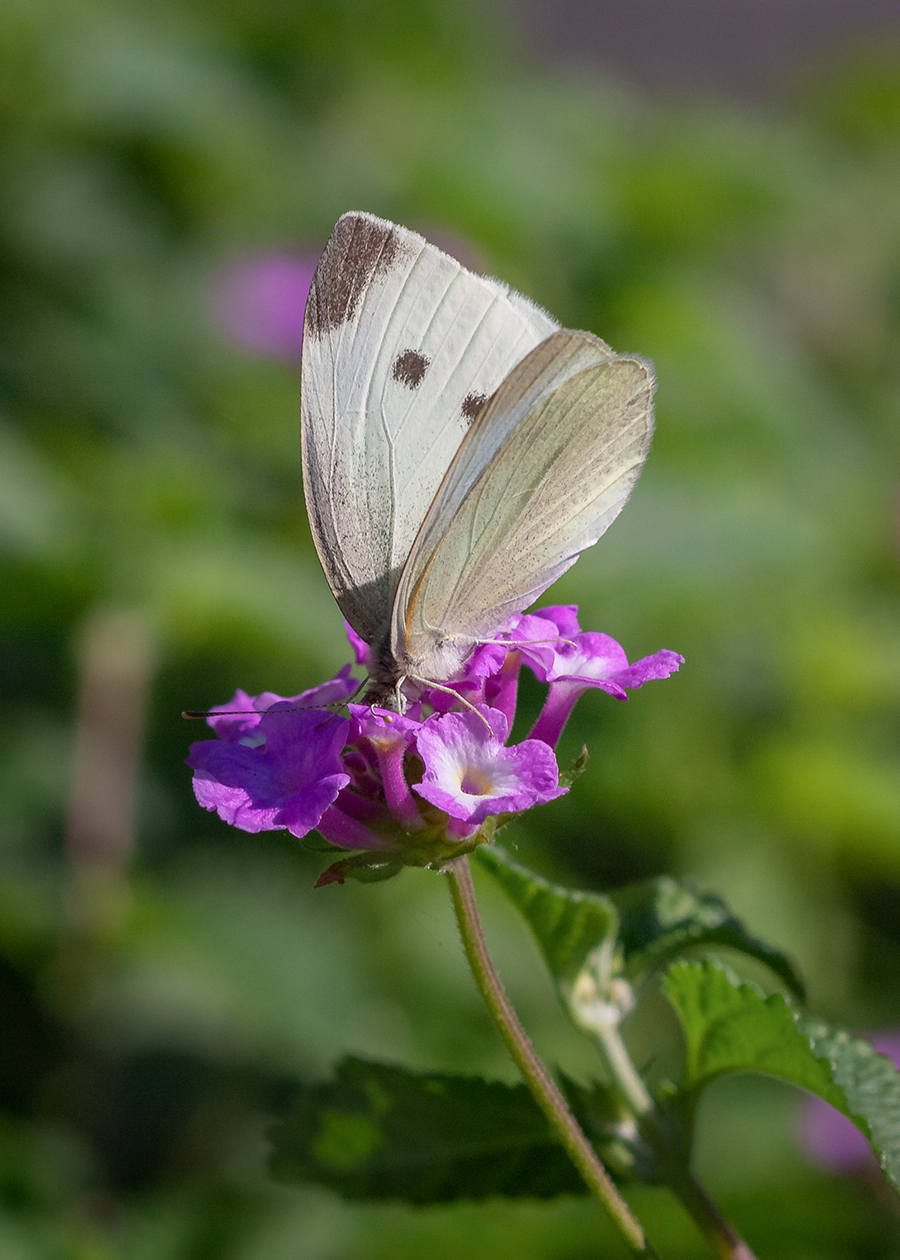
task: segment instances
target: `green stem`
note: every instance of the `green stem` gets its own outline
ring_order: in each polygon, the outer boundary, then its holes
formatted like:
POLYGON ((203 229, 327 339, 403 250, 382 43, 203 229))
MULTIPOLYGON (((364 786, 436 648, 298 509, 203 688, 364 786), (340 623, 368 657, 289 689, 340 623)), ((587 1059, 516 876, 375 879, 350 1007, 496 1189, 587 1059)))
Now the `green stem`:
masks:
POLYGON ((559 1088, 542 1063, 509 1000, 489 955, 477 907, 468 856, 462 856, 448 865, 446 872, 465 953, 477 985, 513 1059, 519 1068, 532 1093, 591 1192, 601 1199, 633 1255, 656 1260, 656 1255, 647 1241, 642 1227, 631 1211, 572 1114, 559 1088))
POLYGON ((669 1177, 668 1184, 695 1222, 715 1255, 722 1260, 756 1260, 754 1253, 723 1214, 702 1185, 689 1171, 682 1176, 669 1177))
POLYGON ((616 1087, 637 1120, 645 1138, 654 1150, 662 1178, 692 1217, 714 1254, 722 1260, 756 1260, 753 1252, 711 1198, 703 1186, 681 1161, 673 1157, 665 1134, 659 1124, 655 1104, 635 1067, 622 1037, 618 1023, 611 1020, 596 1023, 593 1029, 616 1087))

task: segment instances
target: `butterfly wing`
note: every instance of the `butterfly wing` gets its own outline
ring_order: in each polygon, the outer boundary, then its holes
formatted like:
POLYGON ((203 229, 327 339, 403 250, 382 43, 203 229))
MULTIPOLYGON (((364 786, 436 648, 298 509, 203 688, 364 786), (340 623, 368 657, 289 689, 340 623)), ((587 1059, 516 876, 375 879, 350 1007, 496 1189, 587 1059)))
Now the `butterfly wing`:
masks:
POLYGON ((474 417, 514 366, 558 326, 548 314, 499 282, 474 275, 412 231, 362 213, 348 213, 339 220, 318 265, 307 304, 303 337, 301 405, 304 487, 313 535, 326 576, 343 614, 369 644, 387 631, 399 574, 434 495, 474 417))
POLYGON ((420 679, 439 681, 453 677, 473 644, 492 637, 511 615, 529 606, 585 549, 597 541, 624 505, 644 462, 652 431, 653 376, 650 364, 636 357, 617 355, 590 333, 558 331, 536 348, 512 371, 474 423, 452 463, 417 536, 400 580, 392 616, 392 652, 399 666, 420 679))

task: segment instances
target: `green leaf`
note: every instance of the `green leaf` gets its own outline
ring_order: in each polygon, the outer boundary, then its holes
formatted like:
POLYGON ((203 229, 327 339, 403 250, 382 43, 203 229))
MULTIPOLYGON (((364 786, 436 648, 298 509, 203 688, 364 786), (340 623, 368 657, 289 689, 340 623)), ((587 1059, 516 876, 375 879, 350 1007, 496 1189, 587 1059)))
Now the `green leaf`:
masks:
POLYGON ((846 1100, 844 1111, 865 1134, 880 1158, 882 1168, 896 1188, 900 1189, 900 1074, 888 1057, 880 1053, 867 1041, 817 1021, 802 1021, 801 1025, 815 1055, 828 1062, 833 1080, 843 1093, 846 1100))
POLYGON ((351 855, 333 863, 320 874, 314 886, 318 888, 334 883, 342 884, 349 878, 363 883, 378 882, 394 877, 402 871, 404 863, 397 860, 396 855, 379 851, 369 851, 351 855))
POLYGON ((706 945, 727 947, 763 962, 802 1000, 805 996, 805 985, 795 966, 787 955, 751 934, 720 897, 711 893, 702 893, 670 877, 663 876, 615 890, 609 897, 620 913, 622 943, 627 973, 637 977, 662 968, 667 962, 686 948, 706 945))
POLYGON ((570 788, 585 770, 589 757, 588 749, 582 746, 582 751, 572 764, 565 770, 561 770, 559 774, 559 787, 570 788))
POLYGON ((802 1087, 824 1099, 856 1123, 881 1157, 882 1166, 894 1185, 900 1187, 900 1073, 866 1041, 816 1021, 803 1020, 780 993, 765 998, 754 985, 736 982, 724 969, 710 962, 699 964, 679 962, 671 966, 662 985, 680 1020, 686 1042, 686 1058, 681 1089, 688 1100, 723 1073, 749 1071, 770 1074, 802 1087))
MULTIPOLYGON (((302 1088, 293 1101, 289 1115, 272 1130, 271 1173, 280 1182, 317 1181, 352 1199, 400 1199, 417 1205, 494 1196, 547 1198, 560 1194, 586 1194, 584 1185, 524 1084, 510 1085, 457 1075, 412 1072, 400 1067, 346 1057, 337 1065, 335 1080, 302 1088)), ((604 1157, 618 1174, 653 1172, 648 1155, 628 1127, 617 1130, 618 1114, 602 1086, 589 1090, 564 1081, 568 1099, 604 1157)))
POLYGON ((334 844, 327 840, 314 830, 299 839, 298 843, 302 849, 308 852, 318 854, 325 853, 332 854, 339 851, 334 844))
POLYGON ((606 944, 610 946, 615 942, 619 928, 619 916, 611 899, 601 894, 571 890, 550 882, 514 860, 500 845, 481 846, 475 853, 477 860, 493 874, 529 924, 554 978, 565 983, 574 983, 592 952, 606 944))
POLYGON ((608 895, 573 890, 554 884, 515 861, 497 844, 477 848, 475 856, 495 876, 530 925, 555 980, 571 987, 596 950, 606 950, 606 981, 621 973, 637 985, 651 972, 662 969, 671 958, 688 947, 724 945, 764 962, 797 994, 803 996, 803 983, 787 955, 754 937, 718 896, 698 892, 672 878, 663 877, 624 887, 608 895))
POLYGON ((725 969, 709 961, 701 963, 677 962, 670 967, 663 982, 663 991, 677 1012, 685 1035, 686 1055, 682 1088, 689 1093, 701 1089, 722 1073, 738 1071, 759 1071, 785 1078, 840 1106, 840 1092, 832 1082, 828 1067, 813 1054, 808 1040, 799 1029, 798 1017, 781 993, 765 998, 754 984, 736 982, 725 969))
MULTIPOLYGON (((449 840, 446 835, 446 815, 441 815, 439 823, 414 832, 398 832, 388 839, 389 847, 352 852, 345 851, 345 856, 334 862, 322 872, 315 884, 316 889, 334 883, 344 884, 348 878, 365 884, 391 879, 408 866, 440 870, 448 862, 471 851, 479 844, 485 842, 480 834, 465 840, 449 840)), ((335 846, 326 843, 324 850, 314 835, 307 845, 305 837, 300 844, 314 852, 336 852, 335 846)))

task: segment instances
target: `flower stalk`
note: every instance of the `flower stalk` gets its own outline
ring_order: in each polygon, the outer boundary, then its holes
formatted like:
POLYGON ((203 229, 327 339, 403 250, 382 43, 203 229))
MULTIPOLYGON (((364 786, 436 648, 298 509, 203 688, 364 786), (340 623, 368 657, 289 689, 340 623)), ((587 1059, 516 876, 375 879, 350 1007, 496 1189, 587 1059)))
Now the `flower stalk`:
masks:
POLYGON ((463 855, 448 865, 446 873, 465 954, 476 983, 510 1053, 532 1093, 591 1192, 603 1202, 632 1255, 656 1260, 656 1254, 648 1242, 640 1223, 633 1214, 572 1114, 564 1097, 539 1057, 508 998, 488 951, 478 911, 468 857, 463 855))
MULTIPOLYGON (((590 687, 624 700, 628 691, 676 672, 684 658, 664 649, 630 664, 623 648, 607 635, 580 631, 575 606, 552 606, 531 614, 516 614, 493 638, 474 648, 453 685, 412 683, 394 710, 352 701, 359 689, 348 665, 329 681, 292 697, 236 692, 232 701, 209 712, 207 720, 216 738, 193 743, 189 759, 198 803, 247 832, 284 829, 303 841, 315 829, 340 858, 320 874, 316 887, 355 878, 367 882, 393 877, 405 866, 429 867, 447 874, 465 952, 479 989, 530 1090, 592 1193, 601 1199, 633 1256, 656 1257, 637 1221, 543 1065, 508 1000, 490 958, 479 919, 467 854, 488 839, 499 817, 504 820, 563 795, 570 785, 561 781, 554 749, 577 697, 590 687), (510 744, 519 674, 525 664, 548 689, 547 703, 529 739, 510 744)), ((347 627, 357 663, 371 667, 371 648, 347 627)))
POLYGON ((673 1142, 660 1118, 656 1105, 634 1064, 622 1037, 618 1019, 611 1018, 592 1023, 591 1033, 602 1054, 615 1089, 637 1122, 642 1134, 656 1157, 661 1178, 682 1204, 719 1260, 756 1260, 754 1254, 677 1152, 673 1151, 673 1142))
POLYGON ((688 1172, 679 1177, 672 1177, 667 1180, 668 1185, 694 1220, 714 1254, 721 1260, 756 1260, 754 1253, 723 1214, 702 1185, 693 1175, 688 1172))

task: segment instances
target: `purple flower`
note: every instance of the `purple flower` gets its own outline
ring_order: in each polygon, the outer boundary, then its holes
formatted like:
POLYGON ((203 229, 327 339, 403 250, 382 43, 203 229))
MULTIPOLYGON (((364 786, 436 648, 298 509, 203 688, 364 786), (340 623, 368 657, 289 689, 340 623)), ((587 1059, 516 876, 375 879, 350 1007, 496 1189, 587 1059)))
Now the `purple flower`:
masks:
POLYGON ((538 740, 527 740, 510 748, 503 745, 510 729, 504 712, 481 705, 476 712, 451 713, 424 723, 416 736, 417 750, 426 767, 422 782, 412 786, 417 793, 467 827, 454 832, 473 831, 490 815, 520 811, 556 798, 566 792, 558 784, 558 767, 552 749, 538 740))
POLYGON ((254 697, 239 688, 230 702, 212 708, 207 721, 220 740, 257 744, 261 741, 251 737, 258 726, 261 715, 266 712, 289 707, 295 709, 320 707, 344 703, 358 688, 358 683, 351 675, 352 666, 348 664, 331 680, 291 697, 283 697, 273 692, 264 692, 254 697))
POLYGON ((212 303, 215 320, 221 329, 241 347, 277 359, 298 360, 301 352, 305 306, 318 258, 316 254, 297 255, 278 252, 250 256, 225 266, 214 282, 212 303))
MULTIPOLYGON (((251 832, 284 827, 300 838, 314 828, 335 848, 358 851, 329 868, 320 882, 342 881, 349 871, 396 869, 405 864, 438 866, 486 839, 478 833, 487 818, 519 812, 563 795, 553 746, 577 698, 586 687, 596 686, 624 699, 626 689, 669 674, 683 659, 673 652, 659 652, 630 666, 622 648, 608 636, 581 632, 574 606, 557 606, 514 617, 490 643, 478 644, 449 688, 410 686, 403 715, 362 703, 348 703, 350 720, 324 708, 349 702, 359 689, 348 665, 331 681, 287 699, 268 692, 255 697, 238 690, 230 703, 217 708, 207 720, 218 738, 193 744, 190 757, 197 800, 228 822, 251 832), (524 662, 549 686, 547 701, 530 739, 510 747, 506 743, 515 715, 518 677, 524 662)), ((348 625, 347 633, 358 664, 369 665, 371 650, 348 625)))
POLYGON ((258 726, 261 714, 274 704, 285 699, 273 693, 263 693, 257 697, 253 697, 241 689, 237 689, 231 701, 222 705, 214 706, 207 718, 207 723, 221 740, 252 742, 251 734, 258 726))
MULTIPOLYGON (((862 1172, 877 1167, 875 1156, 866 1138, 854 1123, 819 1097, 808 1096, 803 1098, 797 1117, 797 1137, 801 1147, 812 1162, 829 1172, 840 1173, 862 1172)), ((890 1058, 896 1067, 900 1070, 900 1033, 895 1032, 872 1035, 869 1039, 876 1050, 890 1058)))
MULTIPOLYGON (((486 703, 504 712, 511 725, 515 713, 519 671, 523 657, 517 649, 533 641, 550 644, 550 653, 561 635, 578 633, 577 610, 574 606, 561 606, 544 609, 535 614, 517 614, 498 632, 495 640, 477 645, 466 661, 461 675, 449 685, 470 704, 486 703)), ((449 712, 454 706, 454 699, 445 692, 432 689, 425 692, 424 697, 435 712, 449 712)))
POLYGON ((624 650, 611 636, 594 632, 585 632, 555 643, 531 643, 521 649, 524 658, 540 680, 550 683, 548 698, 531 735, 555 746, 578 698, 589 688, 601 689, 621 700, 628 699, 626 689, 639 689, 645 682, 665 678, 676 672, 685 659, 671 650, 661 650, 630 665, 624 650))
POLYGON ((355 658, 356 664, 368 668, 371 662, 371 648, 355 631, 351 625, 345 619, 344 624, 345 632, 355 658))
POLYGON ((275 710, 261 715, 253 733, 262 736, 262 743, 255 746, 227 740, 200 741, 192 745, 188 763, 195 771, 194 789, 198 802, 209 810, 215 810, 223 820, 249 832, 285 828, 300 838, 318 825, 325 811, 350 779, 342 768, 340 755, 350 729, 350 722, 337 714, 317 709, 275 710))
POLYGON ((505 637, 521 646, 525 645, 540 658, 540 650, 544 647, 550 654, 550 660, 562 641, 574 640, 581 632, 575 605, 563 606, 550 606, 528 613, 521 614, 514 618, 504 632, 505 637))
POLYGON ((375 710, 363 705, 350 705, 350 711, 355 721, 356 737, 355 742, 365 741, 377 759, 380 782, 388 812, 408 831, 421 830, 425 825, 411 791, 406 771, 406 756, 414 748, 416 733, 420 726, 420 705, 402 716, 385 710, 375 710))

